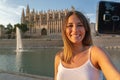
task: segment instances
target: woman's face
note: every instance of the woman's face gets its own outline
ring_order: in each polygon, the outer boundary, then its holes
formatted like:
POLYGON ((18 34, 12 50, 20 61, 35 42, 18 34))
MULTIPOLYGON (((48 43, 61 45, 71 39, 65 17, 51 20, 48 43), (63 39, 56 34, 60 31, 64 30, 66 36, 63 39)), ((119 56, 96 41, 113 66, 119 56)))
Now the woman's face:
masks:
POLYGON ((82 44, 82 41, 85 35, 85 29, 83 25, 83 23, 81 23, 80 19, 74 14, 72 15, 68 18, 68 21, 66 29, 66 35, 71 42, 77 44, 75 43, 79 44, 82 44))

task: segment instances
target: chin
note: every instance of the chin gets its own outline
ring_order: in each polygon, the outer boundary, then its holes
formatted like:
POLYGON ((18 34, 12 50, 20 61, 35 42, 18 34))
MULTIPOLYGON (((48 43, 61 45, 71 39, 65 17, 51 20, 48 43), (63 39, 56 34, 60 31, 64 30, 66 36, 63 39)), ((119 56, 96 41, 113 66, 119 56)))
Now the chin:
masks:
POLYGON ((74 44, 81 44, 83 42, 80 40, 78 41, 70 41, 74 44))

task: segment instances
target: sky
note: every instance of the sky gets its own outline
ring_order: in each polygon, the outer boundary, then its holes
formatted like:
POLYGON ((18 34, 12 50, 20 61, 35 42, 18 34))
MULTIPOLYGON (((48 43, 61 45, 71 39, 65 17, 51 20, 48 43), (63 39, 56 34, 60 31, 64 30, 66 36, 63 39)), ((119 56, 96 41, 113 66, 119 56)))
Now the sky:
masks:
MULTIPOLYGON (((46 11, 50 9, 51 10, 58 10, 71 9, 71 6, 74 6, 76 10, 83 12, 85 16, 88 16, 86 17, 90 18, 90 22, 94 22, 95 24, 96 20, 96 13, 98 2, 101 0, 0 0, 0 24, 4 25, 5 26, 9 24, 9 23, 13 25, 18 23, 22 23, 19 21, 21 20, 21 16, 23 8, 26 10, 26 6, 29 5, 30 10, 36 9, 34 10, 37 11, 46 11)), ((105 0, 108 1, 113 1, 120 2, 120 0, 105 0)))

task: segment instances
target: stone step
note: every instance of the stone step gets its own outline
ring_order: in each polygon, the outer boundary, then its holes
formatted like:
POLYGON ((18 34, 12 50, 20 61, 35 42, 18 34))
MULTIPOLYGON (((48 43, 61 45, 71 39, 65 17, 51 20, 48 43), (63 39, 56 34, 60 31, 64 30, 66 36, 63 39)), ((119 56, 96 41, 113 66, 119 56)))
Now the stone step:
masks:
POLYGON ((40 76, 28 74, 23 73, 11 72, 0 71, 0 80, 53 80, 53 78, 51 77, 40 76))

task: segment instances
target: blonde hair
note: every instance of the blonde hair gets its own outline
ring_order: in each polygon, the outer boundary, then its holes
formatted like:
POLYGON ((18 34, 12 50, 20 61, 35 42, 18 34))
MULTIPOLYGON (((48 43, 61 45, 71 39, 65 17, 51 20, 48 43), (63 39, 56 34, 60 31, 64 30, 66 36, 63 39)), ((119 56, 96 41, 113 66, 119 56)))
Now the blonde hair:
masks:
POLYGON ((64 19, 64 22, 62 28, 62 35, 64 47, 63 52, 61 58, 64 62, 69 63, 73 55, 73 50, 72 52, 73 46, 70 40, 67 38, 66 33, 66 27, 68 22, 68 18, 72 15, 75 14, 80 20, 83 24, 86 32, 85 35, 85 36, 82 42, 84 46, 88 46, 92 45, 92 41, 90 27, 89 23, 87 19, 81 12, 77 11, 70 11, 70 13, 69 11, 64 19))

